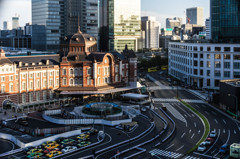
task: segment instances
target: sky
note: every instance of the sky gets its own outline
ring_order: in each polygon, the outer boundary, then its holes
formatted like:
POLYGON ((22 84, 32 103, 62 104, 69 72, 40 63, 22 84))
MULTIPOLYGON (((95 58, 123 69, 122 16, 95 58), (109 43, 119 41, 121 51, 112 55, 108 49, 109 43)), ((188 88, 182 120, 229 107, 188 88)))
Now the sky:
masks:
MULTIPOLYGON (((209 17, 209 9, 210 1, 208 0, 141 0, 142 2, 142 16, 153 16, 157 17, 157 19, 161 24, 162 27, 165 27, 165 18, 182 17, 183 19, 183 23, 185 23, 185 12, 186 8, 195 7, 203 7, 204 9, 204 17, 207 18, 209 17)), ((11 17, 12 17, 16 15, 20 15, 20 26, 24 26, 25 24, 26 23, 31 22, 31 0, 0 0, 0 29, 2 29, 3 21, 11 21, 11 17)))

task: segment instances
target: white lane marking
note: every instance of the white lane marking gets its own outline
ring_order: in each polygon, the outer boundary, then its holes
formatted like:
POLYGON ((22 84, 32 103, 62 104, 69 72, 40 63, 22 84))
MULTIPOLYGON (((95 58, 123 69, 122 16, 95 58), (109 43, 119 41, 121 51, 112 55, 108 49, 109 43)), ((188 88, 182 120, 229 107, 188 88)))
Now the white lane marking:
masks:
POLYGON ((228 138, 225 144, 228 144, 229 138, 230 140, 230 134, 231 136, 230 132, 231 133, 229 129, 228 132, 228 138))
POLYGON ((191 129, 190 128, 189 133, 191 133, 191 129))
POLYGON ((199 108, 201 108, 197 105, 194 105, 199 108))
POLYGON ((188 116, 185 114, 184 115, 187 119, 188 116))
POLYGON ((173 144, 171 145, 164 150, 166 150, 172 147, 173 146, 175 145, 173 144))
POLYGON ((215 141, 211 147, 204 153, 203 152, 204 155, 208 153, 217 142, 220 136, 221 131, 220 130, 219 128, 219 132, 217 137, 215 141))
POLYGON ((194 137, 195 133, 193 133, 193 136, 192 134, 191 139, 194 137))
POLYGON ((218 124, 218 121, 215 119, 216 124, 218 124))
POLYGON ((192 116, 184 110, 181 106, 177 107, 179 108, 184 112, 190 117, 192 116))
POLYGON ((193 113, 192 116, 193 117, 195 117, 193 113))
POLYGON ((234 130, 234 134, 236 134, 236 130, 234 130))
POLYGON ((225 133, 225 129, 223 129, 223 133, 225 133))
POLYGON ((194 126, 196 127, 196 122, 194 122, 194 126))
POLYGON ((181 146, 181 147, 176 150, 177 151, 178 151, 184 147, 184 145, 181 146))
POLYGON ((183 133, 181 137, 182 139, 184 137, 185 133, 183 133))
POLYGON ((204 112, 208 115, 210 115, 210 113, 206 111, 204 112))
POLYGON ((199 129, 198 133, 199 135, 201 131, 199 129))
POLYGON ((223 121, 226 125, 226 122, 223 118, 223 121))

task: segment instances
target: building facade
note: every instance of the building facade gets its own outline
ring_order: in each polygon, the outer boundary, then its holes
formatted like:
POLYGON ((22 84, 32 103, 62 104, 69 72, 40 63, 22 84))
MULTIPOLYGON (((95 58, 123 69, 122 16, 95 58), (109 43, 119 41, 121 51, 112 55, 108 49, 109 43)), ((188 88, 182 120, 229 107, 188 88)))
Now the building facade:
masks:
POLYGON ((19 17, 12 17, 12 29, 17 29, 19 26, 19 17))
POLYGON ((206 30, 206 38, 207 40, 211 40, 211 20, 209 17, 208 20, 207 18, 205 22, 206 30))
POLYGON ((143 17, 141 18, 142 24, 142 31, 144 31, 145 35, 141 38, 144 39, 145 39, 143 48, 159 48, 159 41, 160 27, 160 23, 156 21, 156 17, 152 17, 146 16, 148 17, 143 17))
POLYGON ((9 21, 4 21, 3 24, 3 30, 11 30, 12 29, 11 22, 9 21))
POLYGON ((238 78, 240 77, 240 44, 222 44, 200 43, 189 43, 169 42, 169 74, 177 78, 182 81, 186 81, 186 84, 200 88, 213 89, 219 89, 220 80, 224 80, 238 78))
POLYGON ((4 51, 1 48, 0 61, 0 107, 13 107, 17 110, 21 110, 26 107, 59 101, 60 100, 58 95, 69 97, 82 97, 81 99, 86 95, 101 95, 130 90, 129 85, 137 83, 137 59, 135 54, 132 50, 128 50, 127 46, 121 54, 117 52, 97 52, 97 41, 95 37, 82 33, 79 26, 78 32, 72 35, 69 35, 64 38, 61 44, 61 50, 60 54, 42 55, 31 55, 31 53, 25 56, 6 56, 4 51))
POLYGON ((190 8, 186 9, 187 18, 186 20, 186 24, 194 24, 202 26, 204 26, 204 10, 203 8, 195 7, 194 8, 190 8))
POLYGON ((178 17, 173 17, 175 18, 167 18, 166 21, 166 28, 169 28, 174 29, 176 27, 181 27, 182 23, 182 18, 178 17))
POLYGON ((210 2, 211 26, 212 36, 212 40, 215 42, 228 43, 228 42, 235 43, 239 43, 240 41, 240 23, 239 25, 240 17, 240 11, 239 9, 240 1, 236 0, 229 1, 221 0, 211 0, 210 2))
POLYGON ((5 52, 1 49, 0 64, 0 83, 1 87, 0 94, 0 99, 1 107, 8 106, 9 103, 13 103, 16 107, 14 108, 23 109, 27 105, 42 102, 48 102, 49 100, 53 100, 54 96, 54 90, 59 89, 59 55, 51 55, 29 56, 20 56, 6 57, 5 52))

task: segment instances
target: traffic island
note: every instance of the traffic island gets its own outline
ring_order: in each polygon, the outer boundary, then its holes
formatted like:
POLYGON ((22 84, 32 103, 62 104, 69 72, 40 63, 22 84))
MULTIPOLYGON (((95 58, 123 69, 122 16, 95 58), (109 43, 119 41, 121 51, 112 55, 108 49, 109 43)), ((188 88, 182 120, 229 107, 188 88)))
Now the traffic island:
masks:
POLYGON ((187 154, 189 154, 196 150, 201 143, 207 139, 205 138, 207 138, 210 131, 210 125, 208 121, 204 115, 199 112, 194 108, 190 105, 182 100, 183 99, 178 98, 178 99, 181 103, 187 107, 197 115, 198 115, 203 122, 204 124, 204 134, 197 144, 188 151, 187 154))

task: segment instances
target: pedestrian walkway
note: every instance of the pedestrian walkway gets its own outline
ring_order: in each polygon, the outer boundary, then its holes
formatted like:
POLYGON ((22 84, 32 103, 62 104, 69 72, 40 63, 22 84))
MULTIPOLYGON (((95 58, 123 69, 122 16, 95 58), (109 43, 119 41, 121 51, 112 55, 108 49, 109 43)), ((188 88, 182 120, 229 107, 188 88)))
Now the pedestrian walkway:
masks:
MULTIPOLYGON (((170 158, 175 158, 175 159, 179 158, 183 156, 183 154, 173 152, 169 151, 162 150, 158 149, 154 149, 149 152, 152 156, 158 155, 156 156, 162 156, 170 158)), ((193 156, 187 156, 183 159, 201 159, 193 156)))
MULTIPOLYGON (((153 98, 153 101, 158 103, 161 102, 159 103, 170 102, 179 102, 178 99, 172 98, 153 98)), ((186 99, 182 99, 182 101, 189 103, 206 103, 204 101, 200 100, 186 99)))
POLYGON ((173 106, 168 103, 163 103, 163 106, 166 106, 170 113, 177 119, 185 123, 187 123, 187 122, 184 116, 179 113, 173 106))

